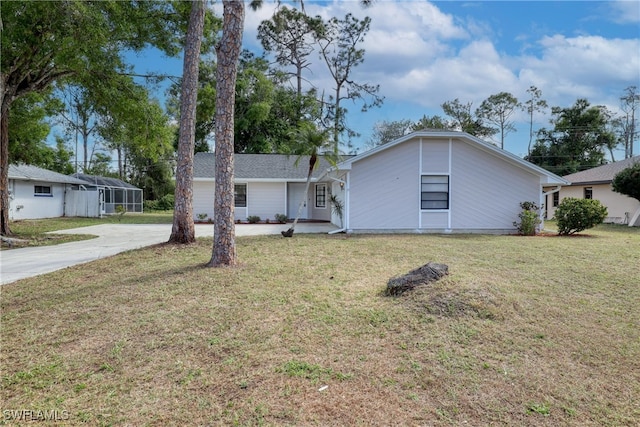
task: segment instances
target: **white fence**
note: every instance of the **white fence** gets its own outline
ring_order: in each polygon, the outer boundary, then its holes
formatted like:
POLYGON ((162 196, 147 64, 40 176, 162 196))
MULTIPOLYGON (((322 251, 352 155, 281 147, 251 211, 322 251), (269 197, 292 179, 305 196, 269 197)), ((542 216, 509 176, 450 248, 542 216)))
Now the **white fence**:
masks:
POLYGON ((70 190, 66 191, 64 212, 65 216, 74 217, 100 217, 100 202, 99 191, 96 189, 91 189, 87 190, 70 190))

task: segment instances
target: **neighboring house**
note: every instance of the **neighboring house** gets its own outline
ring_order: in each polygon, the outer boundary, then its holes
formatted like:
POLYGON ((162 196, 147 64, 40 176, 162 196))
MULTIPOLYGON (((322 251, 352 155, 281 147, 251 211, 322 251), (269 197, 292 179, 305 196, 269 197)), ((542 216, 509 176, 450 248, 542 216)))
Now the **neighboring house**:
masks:
POLYGON ((9 220, 15 220, 60 217, 65 215, 65 195, 75 186, 87 184, 82 180, 45 169, 31 165, 15 165, 11 164, 8 171, 9 187, 9 220))
MULTIPOLYGON (((276 154, 234 154, 235 196, 235 219, 244 221, 250 216, 257 216, 264 220, 275 220, 276 214, 283 214, 292 219, 296 216, 300 202, 303 198, 308 169, 309 156, 299 157, 276 154)), ((215 153, 196 153, 194 160, 193 191, 193 205, 194 219, 206 214, 209 219, 214 217, 215 166, 215 153)), ((331 165, 321 156, 313 174, 306 202, 303 205, 301 218, 327 221, 331 220, 331 210, 329 189, 332 181, 319 182, 318 177, 326 171, 331 165)))
MULTIPOLYGON (((96 194, 87 194, 96 200, 99 207, 96 215, 67 215, 70 216, 97 216, 118 213, 118 206, 122 206, 128 213, 143 213, 143 190, 133 185, 116 178, 77 173, 72 176, 84 181, 84 188, 72 188, 75 190, 82 190, 86 189, 96 194)), ((86 195, 81 192, 75 194, 76 197, 81 198, 86 195)), ((90 202, 89 205, 91 205, 96 202, 90 202)), ((82 203, 77 204, 82 206, 82 203)))
POLYGON ((620 161, 611 163, 562 177, 569 182, 569 185, 563 185, 559 191, 547 196, 547 217, 552 218, 555 213, 555 209, 563 198, 569 197, 594 199, 598 200, 607 207, 608 215, 605 221, 609 223, 626 224, 633 226, 640 226, 640 201, 630 197, 613 191, 612 182, 616 174, 640 161, 640 155, 620 161))
MULTIPOLYGON (((514 224, 521 210, 520 202, 532 201, 542 205, 544 200, 543 187, 569 184, 564 179, 495 146, 466 133, 450 131, 420 131, 405 136, 342 162, 324 179, 333 179, 332 192, 344 204, 343 227, 348 232, 482 233, 516 233, 514 224)), ((340 226, 340 222, 333 218, 334 224, 340 226)))
MULTIPOLYGON (((330 221, 343 230, 351 232, 515 233, 513 222, 518 220, 521 202, 532 201, 542 205, 544 201, 543 187, 569 184, 564 179, 495 146, 465 133, 449 131, 424 131, 413 133, 357 156, 348 157, 333 168, 323 159, 315 172, 302 218, 330 221), (341 218, 332 211, 331 194, 341 203, 343 213, 341 218)), ((236 219, 245 219, 251 215, 272 219, 278 212, 294 218, 304 190, 308 161, 308 157, 302 158, 296 168, 294 156, 267 154, 235 154, 235 183, 236 219)), ((194 216, 201 214, 213 215, 215 154, 197 153, 194 162, 194 216)))

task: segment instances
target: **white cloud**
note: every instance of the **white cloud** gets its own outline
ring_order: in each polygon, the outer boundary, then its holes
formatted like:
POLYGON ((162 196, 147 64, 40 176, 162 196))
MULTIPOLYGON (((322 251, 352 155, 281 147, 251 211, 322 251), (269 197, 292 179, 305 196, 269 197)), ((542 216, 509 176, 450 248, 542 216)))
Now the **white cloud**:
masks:
POLYGON ((522 57, 520 79, 535 79, 535 85, 558 101, 564 100, 571 104, 576 98, 599 98, 616 95, 621 92, 630 82, 637 81, 640 75, 640 60, 636 52, 640 52, 640 40, 606 39, 599 36, 584 36, 569 38, 559 35, 543 37, 539 42, 543 50, 540 57, 522 57), (613 94, 606 92, 612 89, 617 92, 613 94))
MULTIPOLYGON (((308 15, 319 15, 326 19, 333 17, 343 18, 348 12, 359 18, 372 17, 371 28, 362 46, 366 51, 364 64, 354 70, 355 81, 381 85, 380 94, 386 97, 389 110, 405 117, 383 116, 391 120, 442 113, 440 106, 443 102, 459 98, 461 102, 473 102, 474 108, 490 95, 503 91, 510 92, 522 100, 527 98, 526 90, 533 85, 542 90, 543 96, 552 106, 570 106, 579 98, 586 98, 594 104, 615 105, 624 88, 633 84, 640 86, 640 37, 629 39, 607 37, 601 31, 589 33, 580 25, 580 36, 570 37, 537 25, 525 28, 512 40, 503 40, 502 29, 487 16, 479 15, 481 8, 468 9, 470 13, 478 9, 477 15, 459 17, 444 13, 435 4, 424 1, 376 1, 371 8, 363 8, 358 1, 305 2, 308 15)), ((259 11, 247 10, 244 39, 246 47, 262 52, 255 34, 260 21, 271 18, 277 3, 265 2, 259 11)), ((624 24, 640 22, 640 4, 636 1, 606 2, 606 7, 615 12, 615 21, 624 24)), ((318 88, 329 92, 333 86, 320 60, 313 57, 313 79, 318 88)), ((374 112, 365 115, 354 115, 354 120, 374 123, 374 112)), ((568 21, 565 34, 578 34, 568 21)), ((357 108, 348 106, 350 111, 357 112, 357 108)), ((601 19, 611 18, 603 12, 601 19)))
POLYGON ((615 1, 606 2, 611 9, 611 17, 614 22, 622 24, 640 23, 640 3, 635 0, 617 0, 615 1))

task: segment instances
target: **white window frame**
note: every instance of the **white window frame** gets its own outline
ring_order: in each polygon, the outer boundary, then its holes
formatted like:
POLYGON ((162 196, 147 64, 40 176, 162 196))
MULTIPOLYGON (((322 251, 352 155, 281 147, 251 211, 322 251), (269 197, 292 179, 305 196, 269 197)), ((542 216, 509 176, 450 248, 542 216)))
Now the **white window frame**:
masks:
POLYGON ((34 196, 37 197, 53 197, 52 187, 51 186, 41 185, 34 185, 34 196), (43 190, 48 189, 48 192, 43 190))
POLYGON ((243 208, 247 208, 248 202, 248 187, 247 183, 235 183, 234 186, 234 206, 237 207, 243 208), (245 189, 244 194, 244 205, 238 205, 236 204, 237 194, 236 187, 239 186, 244 186, 245 189))
POLYGON ((422 174, 420 180, 420 209, 423 211, 448 211, 450 208, 450 176, 447 174, 422 174), (446 194, 446 199, 433 199, 431 198, 425 199, 425 194, 446 194), (446 202, 446 207, 425 207, 425 202, 437 203, 438 202, 446 202), (436 182, 425 182, 425 178, 435 178, 431 180, 436 182), (442 178, 446 178, 446 182, 437 182, 442 180, 442 178), (446 185, 446 191, 441 187, 446 185), (426 190, 432 190, 430 191, 424 191, 426 190))
POLYGON ((328 192, 326 183, 318 183, 320 184, 315 184, 315 193, 314 202, 315 208, 320 209, 326 209, 327 207, 328 192), (322 196, 322 198, 323 204, 318 204, 318 196, 322 196), (319 189, 323 187, 324 194, 319 194, 319 189))
POLYGON ((584 187, 583 194, 585 199, 593 199, 593 187, 584 187))

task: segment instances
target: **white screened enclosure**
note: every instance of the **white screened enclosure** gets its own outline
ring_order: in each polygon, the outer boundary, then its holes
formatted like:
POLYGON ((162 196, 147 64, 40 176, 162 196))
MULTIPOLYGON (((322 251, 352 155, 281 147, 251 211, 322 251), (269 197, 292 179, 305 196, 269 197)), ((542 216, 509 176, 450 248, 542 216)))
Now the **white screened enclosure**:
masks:
MULTIPOLYGON (((74 176, 82 180, 87 182, 87 189, 91 188, 97 191, 101 214, 111 214, 118 213, 118 205, 130 213, 143 213, 143 190, 130 184, 116 178, 105 177, 82 174, 75 174, 74 176)), ((85 190, 80 186, 72 188, 76 191, 85 190)))

